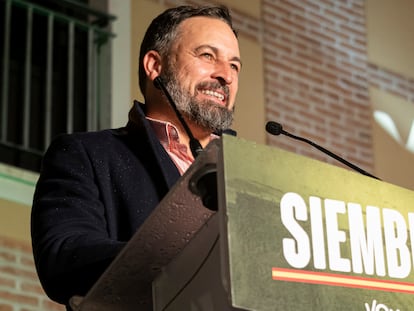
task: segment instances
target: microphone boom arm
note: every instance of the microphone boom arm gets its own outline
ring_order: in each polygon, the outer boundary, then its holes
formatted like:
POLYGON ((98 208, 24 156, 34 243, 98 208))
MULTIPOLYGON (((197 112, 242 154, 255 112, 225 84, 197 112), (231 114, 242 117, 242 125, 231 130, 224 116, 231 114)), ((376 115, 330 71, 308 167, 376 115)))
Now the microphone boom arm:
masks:
POLYGON ((189 138, 189 141, 190 149, 194 158, 196 158, 203 150, 203 149, 200 143, 193 135, 190 129, 187 124, 183 118, 182 114, 179 111, 174 101, 162 81, 161 77, 157 76, 154 80, 154 84, 156 88, 161 89, 164 94, 167 98, 175 113, 183 127, 189 138))
POLYGON ((351 163, 332 152, 317 144, 313 142, 308 139, 292 134, 284 130, 280 124, 276 122, 270 121, 266 125, 266 129, 269 133, 274 135, 278 135, 282 134, 292 138, 309 144, 324 153, 330 156, 345 165, 364 175, 380 180, 381 179, 369 173, 357 166, 351 163))

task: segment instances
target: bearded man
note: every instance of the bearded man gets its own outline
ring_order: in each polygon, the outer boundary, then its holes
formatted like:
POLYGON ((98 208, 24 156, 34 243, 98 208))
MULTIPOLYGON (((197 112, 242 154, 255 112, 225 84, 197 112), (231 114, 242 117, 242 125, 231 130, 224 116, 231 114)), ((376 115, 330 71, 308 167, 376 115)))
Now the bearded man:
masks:
POLYGON ((34 258, 39 278, 46 293, 53 300, 69 307, 69 299, 73 296, 84 296, 179 178, 193 162, 195 155, 190 145, 190 138, 194 138, 201 149, 231 125, 241 66, 238 42, 228 10, 224 7, 203 7, 181 6, 167 10, 153 20, 148 29, 141 45, 139 61, 139 74, 140 88, 145 100, 144 104, 135 101, 129 113, 129 121, 125 127, 94 132, 61 135, 54 140, 44 156, 42 170, 37 184, 33 203, 31 228, 34 258), (174 105, 182 117, 177 116, 174 105))

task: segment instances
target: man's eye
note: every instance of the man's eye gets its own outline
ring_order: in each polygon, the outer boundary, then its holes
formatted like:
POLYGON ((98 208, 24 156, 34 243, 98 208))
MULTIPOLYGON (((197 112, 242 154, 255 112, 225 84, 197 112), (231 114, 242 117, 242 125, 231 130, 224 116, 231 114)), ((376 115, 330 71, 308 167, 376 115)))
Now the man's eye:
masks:
POLYGON ((213 59, 213 55, 209 53, 203 53, 201 56, 209 60, 212 60, 213 59))
POLYGON ((235 64, 231 64, 231 68, 236 71, 239 72, 239 66, 235 64))

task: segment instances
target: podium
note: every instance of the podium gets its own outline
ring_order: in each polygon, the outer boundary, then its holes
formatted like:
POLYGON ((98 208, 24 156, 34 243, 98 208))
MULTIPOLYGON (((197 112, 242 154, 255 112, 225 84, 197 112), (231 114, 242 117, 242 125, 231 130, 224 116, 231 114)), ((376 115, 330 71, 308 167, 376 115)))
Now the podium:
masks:
POLYGON ((339 310, 396 311, 411 310, 414 300, 414 192, 400 187, 285 151, 224 135, 221 139, 211 143, 171 190, 85 297, 71 300, 74 311, 139 310, 173 311, 236 310, 339 310))

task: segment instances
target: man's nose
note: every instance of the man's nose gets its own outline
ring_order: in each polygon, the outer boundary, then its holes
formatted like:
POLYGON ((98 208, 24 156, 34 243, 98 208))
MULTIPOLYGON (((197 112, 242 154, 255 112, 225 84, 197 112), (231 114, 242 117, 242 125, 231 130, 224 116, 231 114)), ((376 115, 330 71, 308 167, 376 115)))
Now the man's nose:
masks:
POLYGON ((223 61, 219 61, 215 63, 215 69, 213 78, 219 80, 221 84, 225 85, 230 84, 233 82, 235 72, 234 71, 229 63, 223 61))

